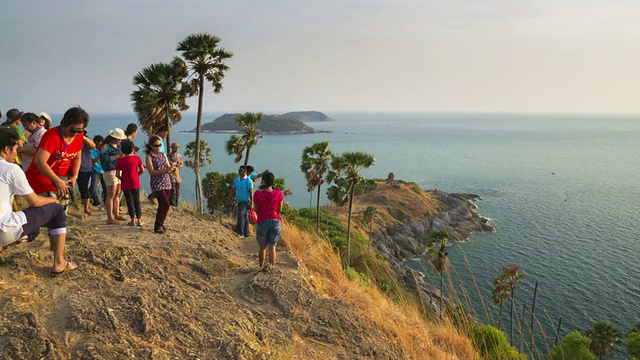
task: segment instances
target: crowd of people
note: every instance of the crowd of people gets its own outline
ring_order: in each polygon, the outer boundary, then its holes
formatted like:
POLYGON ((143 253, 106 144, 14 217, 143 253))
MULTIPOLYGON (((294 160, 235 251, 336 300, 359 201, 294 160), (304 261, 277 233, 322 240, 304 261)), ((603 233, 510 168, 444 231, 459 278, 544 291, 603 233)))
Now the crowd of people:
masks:
MULTIPOLYGON (((153 231, 161 235, 167 231, 164 224, 171 206, 177 206, 180 198, 180 169, 184 166, 178 143, 171 143, 167 155, 164 142, 169 129, 161 129, 149 138, 144 147, 145 158, 143 162, 134 143, 138 130, 136 123, 129 124, 125 130, 114 128, 105 136, 95 135, 92 139, 86 135, 90 117, 82 107, 72 107, 65 112, 58 126, 52 127, 52 118, 46 113, 24 113, 17 109, 7 110, 4 122, 0 111, 0 225, 0 253, 5 246, 25 241, 32 241, 38 237, 40 227, 48 227, 51 247, 54 253, 53 276, 76 269, 78 265, 64 258, 66 231, 66 208, 77 184, 82 204, 82 211, 88 216, 93 215, 92 207, 104 207, 107 225, 116 225, 128 220, 128 226, 143 227, 141 206, 140 177, 145 171, 149 172, 151 193, 149 197, 158 203, 153 231), (128 219, 120 213, 121 192, 126 202, 128 219), (21 204, 15 199, 15 194, 25 199, 21 204)), ((250 166, 241 166, 233 185, 238 203, 237 232, 241 237, 250 237, 248 211, 254 208, 257 212, 256 238, 260 248, 259 266, 265 270, 276 263, 275 247, 280 236, 280 214, 283 204, 283 194, 274 188, 275 176, 267 170, 261 174, 260 190, 254 192, 257 175, 250 166)))

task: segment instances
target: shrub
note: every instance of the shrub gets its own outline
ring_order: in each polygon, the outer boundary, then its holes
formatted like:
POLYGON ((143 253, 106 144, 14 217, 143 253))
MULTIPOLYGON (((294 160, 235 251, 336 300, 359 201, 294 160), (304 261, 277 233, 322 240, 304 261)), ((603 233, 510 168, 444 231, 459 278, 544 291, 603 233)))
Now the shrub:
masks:
POLYGON ((597 360, 597 356, 593 354, 589 348, 590 340, 578 332, 572 332, 563 339, 562 346, 554 346, 552 350, 551 357, 552 360, 562 360, 566 359, 579 360, 597 360))
POLYGON ((490 325, 483 325, 475 324, 471 326, 474 343, 483 359, 498 360, 526 360, 527 356, 523 354, 519 354, 514 348, 510 346, 506 337, 502 331, 490 325))

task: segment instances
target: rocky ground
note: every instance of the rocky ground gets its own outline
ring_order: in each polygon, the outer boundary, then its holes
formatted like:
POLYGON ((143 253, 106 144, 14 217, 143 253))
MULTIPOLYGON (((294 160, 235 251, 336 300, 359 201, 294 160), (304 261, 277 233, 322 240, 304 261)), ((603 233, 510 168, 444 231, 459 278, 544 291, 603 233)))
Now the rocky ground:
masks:
POLYGON ((51 255, 44 231, 38 240, 9 247, 0 258, 0 358, 7 359, 119 359, 126 358, 173 359, 362 358, 400 358, 398 348, 376 330, 375 325, 358 315, 348 303, 318 296, 304 268, 285 250, 286 246, 279 246, 280 265, 268 273, 257 271, 257 245, 253 238, 238 238, 224 221, 208 215, 198 215, 185 211, 172 209, 167 220, 168 234, 159 235, 152 233, 153 207, 146 204, 143 209, 146 225, 143 229, 121 225, 104 225, 105 214, 97 211, 91 216, 71 214, 66 255, 81 266, 77 270, 57 277, 51 275, 51 255))

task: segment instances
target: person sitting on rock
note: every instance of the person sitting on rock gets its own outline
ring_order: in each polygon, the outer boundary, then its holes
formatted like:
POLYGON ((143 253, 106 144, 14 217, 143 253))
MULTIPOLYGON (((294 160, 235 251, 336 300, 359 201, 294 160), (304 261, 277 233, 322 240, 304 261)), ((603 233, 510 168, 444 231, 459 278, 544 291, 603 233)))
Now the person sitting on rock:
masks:
POLYGON ((32 234, 38 231, 39 227, 44 226, 48 227, 53 251, 53 261, 52 276, 76 269, 78 266, 64 258, 64 253, 66 234, 66 218, 65 211, 62 205, 57 203, 55 198, 38 196, 31 187, 22 169, 12 161, 16 158, 19 139, 16 133, 10 129, 2 128, 0 132, 0 246, 4 247, 16 242, 24 235, 32 234), (20 211, 14 212, 11 205, 14 195, 23 196, 30 207, 20 211))

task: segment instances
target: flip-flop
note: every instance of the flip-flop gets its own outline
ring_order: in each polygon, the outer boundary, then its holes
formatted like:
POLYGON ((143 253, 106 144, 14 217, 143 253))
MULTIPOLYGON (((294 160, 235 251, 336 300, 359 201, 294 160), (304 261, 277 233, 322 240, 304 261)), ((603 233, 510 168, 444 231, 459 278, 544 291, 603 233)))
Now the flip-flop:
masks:
POLYGON ((51 270, 51 275, 55 277, 61 274, 75 270, 78 268, 78 265, 74 264, 70 261, 67 260, 66 264, 63 270, 58 272, 52 271, 51 270), (75 265, 75 267, 71 267, 70 265, 75 265))

